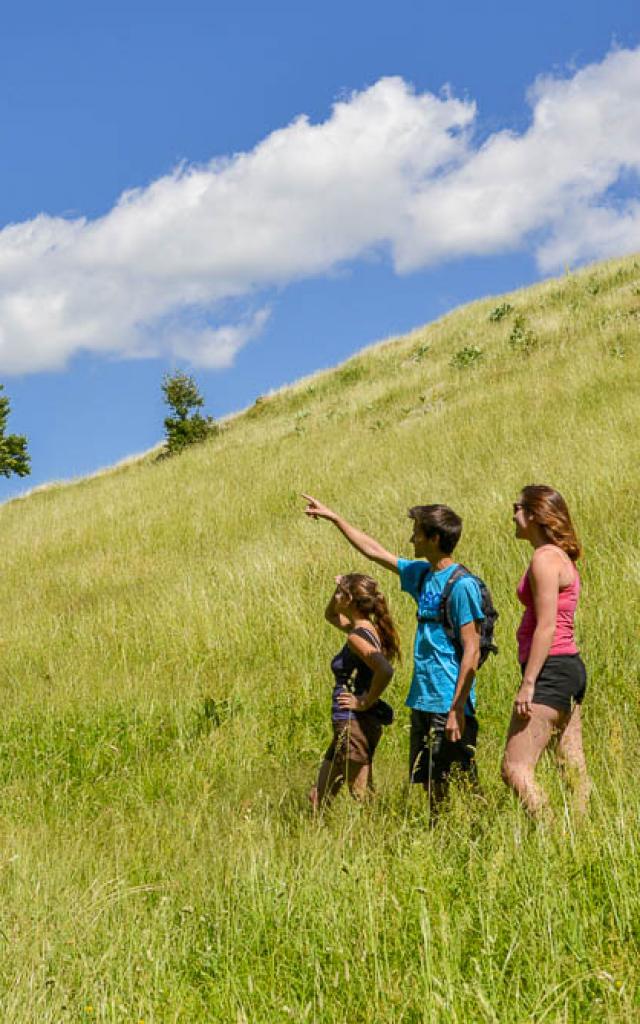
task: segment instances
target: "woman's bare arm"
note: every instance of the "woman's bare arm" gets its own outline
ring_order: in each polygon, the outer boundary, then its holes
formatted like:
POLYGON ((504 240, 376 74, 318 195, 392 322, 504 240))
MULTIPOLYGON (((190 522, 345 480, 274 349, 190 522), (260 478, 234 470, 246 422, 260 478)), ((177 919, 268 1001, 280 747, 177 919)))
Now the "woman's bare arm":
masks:
POLYGON ((338 695, 338 702, 341 707, 356 711, 366 711, 378 700, 388 685, 394 673, 393 668, 385 656, 367 640, 351 632, 348 640, 349 646, 374 673, 369 689, 365 694, 358 696, 345 692, 338 695))
POLYGON ((549 653, 555 634, 561 565, 559 554, 548 547, 534 553, 529 570, 529 578, 534 601, 536 623, 529 655, 523 676, 522 683, 515 700, 517 714, 528 718, 536 680, 549 653))
POLYGON ((351 628, 351 623, 349 619, 336 610, 335 604, 336 596, 337 595, 333 594, 327 605, 324 615, 326 621, 336 628, 342 631, 347 631, 351 628))

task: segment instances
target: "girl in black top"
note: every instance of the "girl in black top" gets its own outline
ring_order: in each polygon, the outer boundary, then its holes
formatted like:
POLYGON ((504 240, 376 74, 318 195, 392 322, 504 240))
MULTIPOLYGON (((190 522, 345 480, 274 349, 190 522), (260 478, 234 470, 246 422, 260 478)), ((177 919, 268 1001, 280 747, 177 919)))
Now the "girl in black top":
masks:
POLYGON ((325 611, 326 621, 348 635, 347 641, 331 662, 334 681, 332 704, 333 739, 324 756, 317 780, 309 795, 312 806, 316 811, 334 797, 346 781, 353 796, 360 799, 373 787, 372 760, 382 729, 379 698, 393 676, 393 669, 390 662, 400 654, 398 636, 385 599, 374 580, 370 576, 354 573, 336 577, 336 588, 325 611))

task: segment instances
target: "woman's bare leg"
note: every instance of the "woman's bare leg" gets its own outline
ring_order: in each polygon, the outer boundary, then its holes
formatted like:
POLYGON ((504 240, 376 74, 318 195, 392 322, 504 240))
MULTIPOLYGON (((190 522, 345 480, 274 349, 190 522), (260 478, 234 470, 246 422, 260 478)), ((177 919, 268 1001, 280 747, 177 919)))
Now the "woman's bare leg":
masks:
POLYGON ((327 805, 339 791, 345 780, 343 771, 339 767, 334 760, 325 760, 321 763, 317 781, 310 791, 309 799, 315 813, 327 805))
POLYGON ((561 732, 557 748, 557 759, 573 791, 576 810, 579 815, 583 817, 587 810, 591 789, 591 782, 588 775, 582 740, 581 709, 580 705, 576 704, 561 732))
POLYGON ((524 719, 513 712, 508 734, 502 766, 502 778, 507 785, 512 788, 532 817, 543 817, 548 807, 547 796, 535 781, 535 770, 538 760, 550 741, 555 731, 564 727, 567 716, 565 712, 540 704, 531 704, 531 717, 524 719))
POLYGON ((352 761, 348 761, 346 774, 350 792, 352 796, 359 801, 363 801, 371 795, 373 789, 372 772, 372 766, 369 764, 363 764, 352 761))

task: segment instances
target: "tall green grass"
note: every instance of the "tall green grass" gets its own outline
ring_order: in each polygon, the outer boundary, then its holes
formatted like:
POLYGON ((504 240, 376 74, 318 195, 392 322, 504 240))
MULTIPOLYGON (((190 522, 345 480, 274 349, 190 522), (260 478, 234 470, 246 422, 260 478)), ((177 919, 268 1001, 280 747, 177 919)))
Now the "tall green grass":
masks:
POLYGON ((640 260, 629 258, 462 309, 412 335, 373 347, 342 366, 267 397, 228 423, 219 438, 172 461, 146 460, 77 484, 45 490, 0 507, 4 544, 0 594, 3 711, 0 754, 0 1003, 3 1019, 12 1022, 317 1022, 323 1024, 640 1021, 639 717, 638 713, 640 589, 638 495, 640 260), (431 828, 423 795, 406 787, 408 714, 402 705, 409 681, 413 609, 392 578, 379 574, 401 628, 406 656, 391 688, 398 715, 376 755, 377 800, 365 809, 342 798, 321 824, 309 819, 306 794, 329 734, 330 657, 339 642, 321 617, 335 573, 368 567, 329 526, 303 518, 300 490, 316 493, 398 552, 409 553, 406 509, 417 502, 446 501, 466 520, 458 556, 488 579, 499 610, 499 654, 479 677, 481 797, 456 791, 438 826, 431 828), (578 633, 590 674, 584 733, 595 788, 590 815, 580 828, 551 760, 540 768, 557 813, 557 826, 546 831, 532 827, 502 788, 498 768, 517 676, 513 636, 518 616, 513 590, 528 553, 512 539, 511 504, 524 482, 554 483, 569 501, 586 549, 578 633))

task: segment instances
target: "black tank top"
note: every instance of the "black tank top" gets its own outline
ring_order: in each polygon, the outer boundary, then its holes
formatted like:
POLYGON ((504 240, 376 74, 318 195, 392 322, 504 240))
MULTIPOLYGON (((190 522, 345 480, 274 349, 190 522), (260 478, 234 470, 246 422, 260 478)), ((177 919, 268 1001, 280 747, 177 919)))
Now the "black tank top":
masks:
MULTIPOLYGON (((369 689, 374 673, 366 664, 351 648, 347 642, 331 661, 331 667, 335 680, 332 696, 332 721, 348 721, 353 713, 348 709, 343 708, 338 704, 337 697, 346 688, 357 696, 361 696, 369 689)), ((380 641, 374 631, 360 626, 353 630, 351 635, 357 635, 369 641, 379 650, 381 649, 380 641)))

